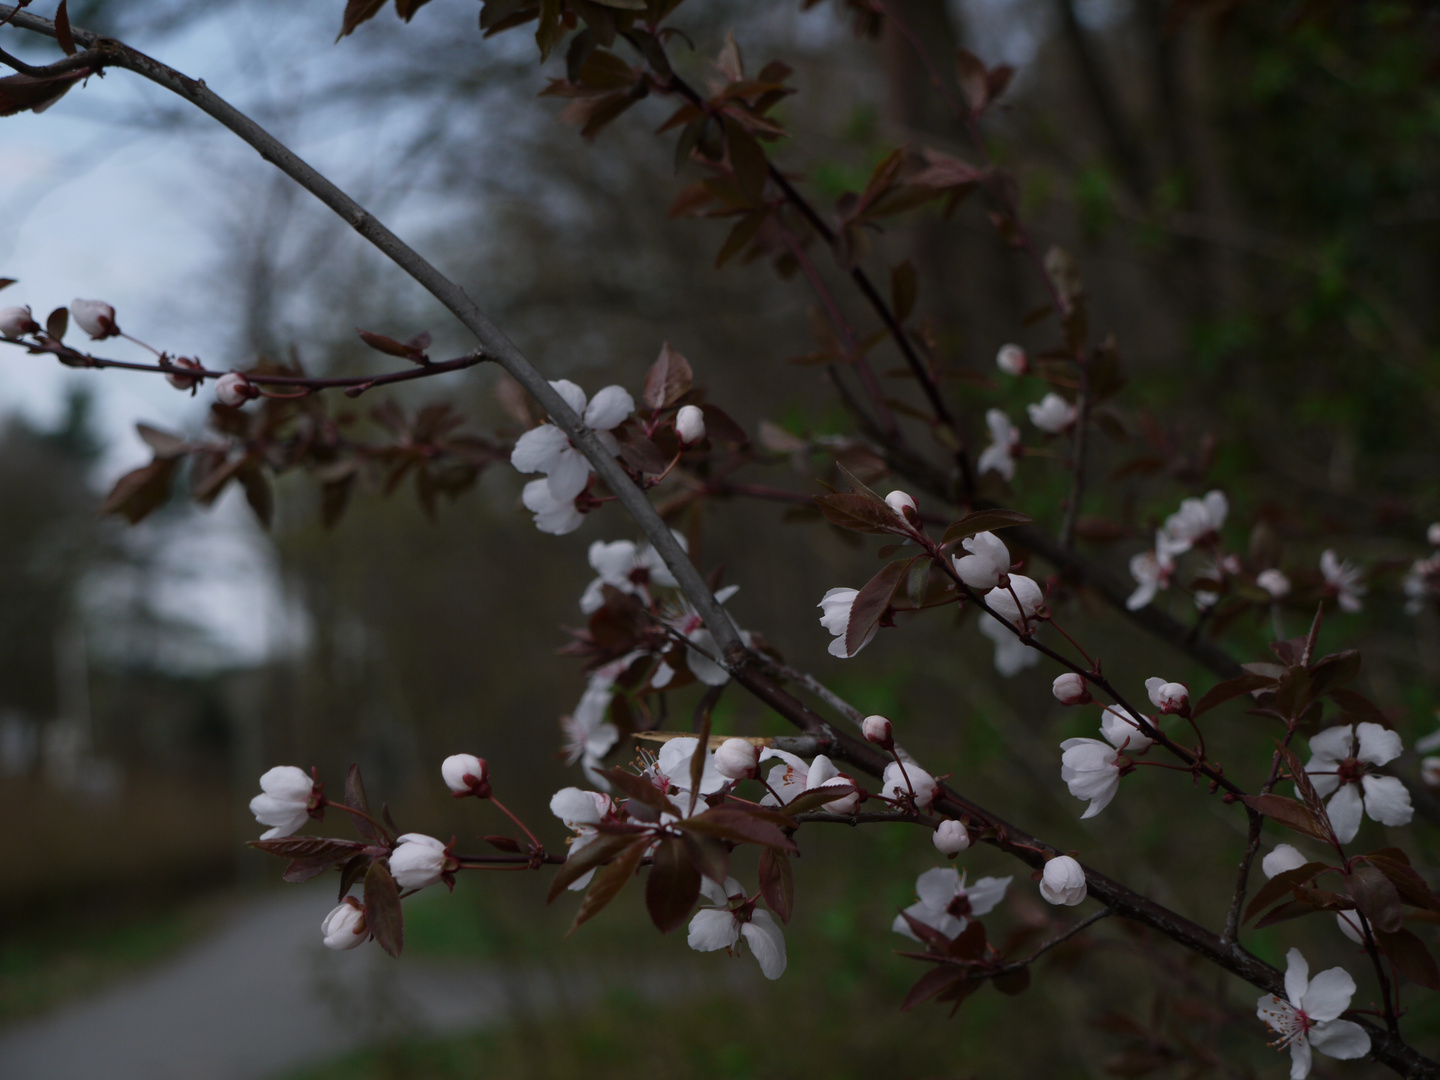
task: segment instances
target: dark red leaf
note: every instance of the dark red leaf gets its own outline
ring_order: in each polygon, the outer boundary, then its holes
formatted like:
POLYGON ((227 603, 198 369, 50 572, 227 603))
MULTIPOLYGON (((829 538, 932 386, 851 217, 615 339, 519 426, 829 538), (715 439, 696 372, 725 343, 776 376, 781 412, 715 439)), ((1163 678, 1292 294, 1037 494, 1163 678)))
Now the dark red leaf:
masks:
POLYGON ((668 407, 676 402, 690 390, 693 382, 693 372, 686 358, 666 341, 662 346, 659 356, 647 373, 642 394, 644 402, 654 411, 668 407))
POLYGON ((1031 523, 1033 519, 1024 513, 1007 509, 993 508, 968 513, 948 527, 942 537, 942 545, 952 544, 981 532, 992 531, 1006 527, 1031 523))
POLYGON ((769 908, 783 923, 787 923, 793 913, 794 899, 793 871, 787 854, 773 848, 766 848, 760 856, 758 870, 760 889, 769 908))
POLYGON ((1370 865, 1361 865, 1344 878, 1345 891, 1376 930, 1393 934, 1402 928, 1403 913, 1400 896, 1396 888, 1380 870, 1370 865))
POLYGON ((133 524, 138 522, 163 505, 169 498, 172 479, 178 462, 172 458, 157 458, 148 465, 127 473, 119 479, 101 506, 101 512, 118 514, 133 524))
POLYGON ((904 525, 898 515, 885 503, 860 494, 845 493, 816 496, 815 500, 825 517, 833 524, 853 531, 876 534, 905 533, 904 525))
POLYGON ((63 306, 52 311, 46 319, 46 333, 57 340, 63 340, 68 328, 68 309, 63 306))
POLYGON ((917 276, 913 264, 908 260, 892 268, 891 273, 891 300, 896 320, 903 324, 913 310, 918 290, 917 276))
POLYGON ((635 833, 622 834, 603 834, 596 840, 587 845, 560 867, 552 881, 547 897, 547 903, 552 902, 576 880, 589 871, 608 861, 635 842, 635 833))
POLYGON ((940 965, 929 970, 911 987, 901 1006, 902 1011, 907 1011, 954 987, 958 983, 968 981, 970 977, 965 969, 956 965, 940 965))
POLYGON ((792 851, 796 848, 780 828, 752 813, 735 808, 721 807, 707 810, 680 823, 681 828, 700 834, 738 843, 751 843, 792 851))
POLYGON ((1440 913, 1440 897, 1430 890, 1424 879, 1411 867, 1407 856, 1401 849, 1387 848, 1368 853, 1364 858, 1387 877, 1397 889, 1403 901, 1414 906, 1440 913))
POLYGON ((26 110, 42 113, 56 102, 79 81, 92 73, 88 68, 78 71, 48 78, 37 78, 21 74, 0 78, 0 117, 13 115, 26 110))
POLYGON ((1325 832, 1308 809, 1299 802, 1277 795, 1258 795, 1254 796, 1241 796, 1242 801, 1252 809, 1274 820, 1279 824, 1320 840, 1325 840, 1325 832))
POLYGON ((674 836, 663 839, 655 850, 653 863, 646 884, 646 905, 653 922, 662 933, 667 933, 684 923, 695 903, 700 891, 701 875, 694 865, 682 840, 674 836))
MULTIPOLYGON (((358 764, 352 763, 347 773, 345 785, 345 804, 353 810, 369 815, 369 806, 358 764)), ((346 815, 361 836, 373 843, 384 843, 388 839, 380 829, 366 818, 355 815, 346 815)))
POLYGON ((378 859, 372 862, 365 876, 364 893, 364 911, 367 925, 375 939, 386 952, 393 957, 398 957, 403 949, 403 917, 398 887, 384 862, 378 859))
POLYGON ((1273 687, 1275 680, 1252 673, 1247 673, 1215 685, 1200 698, 1192 707, 1191 716, 1196 717, 1223 703, 1255 690, 1273 687))
POLYGON ((622 851, 614 861, 600 869, 592 880, 569 932, 573 933, 584 923, 596 915, 613 900, 634 875, 650 843, 648 836, 636 841, 632 839, 630 845, 622 851))
POLYGON ((853 600, 845 637, 846 654, 853 655, 861 648, 873 628, 879 623, 910 566, 910 561, 897 561, 885 565, 860 591, 853 600))
POLYGON ((1263 885, 1251 899, 1245 911, 1244 920, 1248 921, 1261 911, 1282 898, 1295 892, 1297 888, 1310 882, 1314 877, 1328 868, 1326 864, 1319 862, 1309 862, 1301 866, 1277 874, 1263 885))
POLYGON ((67 8, 68 0, 61 0, 55 13, 54 18, 55 33, 57 42, 67 55, 74 55, 78 52, 74 39, 67 8))
POLYGON ((386 0, 347 0, 342 20, 342 27, 336 41, 351 34, 359 25, 372 18, 384 7, 386 0))
POLYGON ((1376 930, 1375 935, 1378 944, 1397 970, 1418 985, 1431 990, 1440 990, 1440 968, 1422 940, 1411 932, 1402 928, 1391 932, 1376 930))
POLYGON ((601 773, 626 795, 656 810, 668 813, 674 812, 674 806, 668 796, 647 779, 619 768, 604 769, 601 773))

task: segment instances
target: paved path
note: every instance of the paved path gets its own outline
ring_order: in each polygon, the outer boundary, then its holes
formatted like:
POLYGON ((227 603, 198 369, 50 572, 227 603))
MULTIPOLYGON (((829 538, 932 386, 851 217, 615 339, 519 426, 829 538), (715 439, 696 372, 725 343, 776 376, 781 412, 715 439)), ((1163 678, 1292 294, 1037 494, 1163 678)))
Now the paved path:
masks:
MULTIPOLYGON (((555 971, 517 975, 412 962, 393 963, 371 944, 342 954, 325 950, 319 939, 319 923, 334 902, 329 880, 241 904, 210 937, 156 968, 42 1018, 0 1030, 0 1077, 4 1080, 259 1080, 323 1059, 396 1030, 457 1031, 495 1025, 513 1010, 550 1009, 584 1002, 602 989, 597 981, 555 971)), ((691 978, 639 974, 646 996, 672 994, 691 978)))

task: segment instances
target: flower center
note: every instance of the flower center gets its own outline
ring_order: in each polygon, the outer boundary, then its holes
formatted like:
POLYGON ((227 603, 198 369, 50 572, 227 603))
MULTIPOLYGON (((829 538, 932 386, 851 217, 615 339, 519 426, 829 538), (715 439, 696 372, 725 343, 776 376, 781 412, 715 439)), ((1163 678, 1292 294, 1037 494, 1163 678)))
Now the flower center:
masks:
POLYGON ((1358 783, 1366 773, 1366 768, 1364 764, 1355 758, 1348 758, 1337 764, 1336 774, 1341 783, 1358 783))
POLYGON ((948 904, 946 910, 948 914, 958 919, 966 918, 971 915, 973 909, 968 896, 964 893, 959 893, 948 904))

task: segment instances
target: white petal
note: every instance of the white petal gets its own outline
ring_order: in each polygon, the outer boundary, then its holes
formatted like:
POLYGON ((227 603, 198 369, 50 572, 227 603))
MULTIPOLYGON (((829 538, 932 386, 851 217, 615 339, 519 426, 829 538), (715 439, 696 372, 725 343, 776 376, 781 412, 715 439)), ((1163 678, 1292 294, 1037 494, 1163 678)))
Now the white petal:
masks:
POLYGON ((1349 843, 1356 836, 1362 817, 1362 798, 1359 788, 1353 783, 1343 784, 1326 805, 1329 816, 1337 837, 1341 843, 1349 843))
POLYGON ((1325 758, 1315 757, 1307 764, 1306 770, 1310 777, 1311 783, 1318 795, 1323 799, 1332 794, 1340 785, 1340 779, 1337 773, 1333 770, 1338 763, 1325 758), (1311 772, 1311 768, 1319 770, 1318 772, 1311 772))
POLYGON ((743 924, 740 931, 750 946, 760 966, 763 975, 768 979, 778 979, 786 967, 785 941, 782 931, 768 912, 756 910, 752 915, 750 922, 743 924))
POLYGON ((1356 756, 1359 760, 1378 766, 1383 765, 1400 756, 1403 750, 1403 744, 1399 734, 1372 722, 1363 722, 1356 725, 1356 733, 1358 737, 1358 749, 1356 756))
POLYGON ((701 683, 712 687, 721 686, 729 681, 730 674, 709 657, 718 656, 720 651, 714 637, 708 629, 702 628, 687 637, 695 647, 687 648, 686 661, 691 672, 701 683))
POLYGON ((725 909, 703 908, 694 915, 689 925, 687 943, 695 951, 713 951, 732 947, 739 938, 739 925, 731 912, 725 909))
POLYGON ((582 415, 586 408, 586 396, 583 390, 574 383, 568 380, 551 380, 550 385, 577 415, 582 415))
POLYGON ((971 905, 972 914, 978 917, 989 913, 1003 898, 1013 877, 997 878, 987 876, 976 881, 965 890, 971 905))
POLYGON ((275 766, 260 777, 260 786, 263 792, 278 798, 307 803, 313 790, 313 780, 310 774, 295 766, 275 766))
POLYGON ((1352 726, 1342 725, 1324 730, 1309 739, 1309 744, 1312 754, 1335 761, 1343 760, 1353 756, 1354 743, 1352 726))
POLYGON ((1297 948, 1290 948, 1287 953, 1287 968, 1284 982, 1287 999, 1297 1008, 1303 1008, 1304 997, 1309 984, 1309 974, 1308 963, 1297 948))
POLYGON ((1315 1049, 1331 1057, 1344 1060, 1360 1058, 1369 1053, 1371 1045, 1369 1034, 1356 1023, 1345 1020, 1334 1020, 1315 1026, 1308 1035, 1315 1049))
POLYGON ((551 424, 543 424, 522 434, 516 443, 509 462, 519 473, 549 472, 556 462, 561 451, 570 447, 568 437, 557 427, 551 424))
POLYGON ((577 450, 567 447, 560 452, 548 473, 548 485, 551 495, 557 503, 569 503, 586 488, 591 470, 588 460, 577 450))
POLYGON ((1281 843, 1262 859, 1262 869, 1267 878, 1272 878, 1281 873, 1300 867, 1309 861, 1300 851, 1291 845, 1281 843))
POLYGON ((688 785, 688 772, 691 759, 698 745, 698 740, 693 735, 669 740, 663 745, 656 759, 656 765, 660 772, 674 781, 682 778, 688 785))
POLYGON ((553 815, 570 825, 581 824, 593 824, 599 822, 602 816, 600 807, 594 794, 575 787, 567 787, 555 793, 548 804, 553 815))
POLYGON ((1388 826, 1404 826, 1412 820, 1413 812, 1409 792, 1398 778, 1386 776, 1380 777, 1366 775, 1362 780, 1365 810, 1372 819, 1388 826))
POLYGON ((924 906, 943 912, 962 887, 962 880, 959 871, 952 867, 928 869, 917 877, 916 892, 924 906))
POLYGON ((584 412, 584 421, 589 427, 598 431, 608 431, 619 426, 635 409, 633 398, 623 387, 613 385, 602 388, 591 400, 584 412))
POLYGON ((1290 1050, 1292 1059, 1291 1080, 1305 1080, 1311 1068, 1311 1049, 1307 1037, 1302 1035, 1295 1038, 1290 1044, 1290 1050))
POLYGON ((592 614, 604 606, 604 597, 603 588, 606 583, 602 578, 597 577, 591 581, 580 598, 579 606, 584 614, 592 614))
POLYGON ((623 582, 628 583, 630 574, 635 568, 637 561, 637 548, 634 542, 627 540, 621 540, 608 543, 597 540, 590 545, 587 555, 589 564, 605 582, 614 585, 623 582))
POLYGON ((1342 967, 1334 967, 1320 973, 1310 981, 1304 996, 1303 1003, 1299 1005, 1312 1019, 1319 1022, 1334 1020, 1349 1007, 1357 986, 1352 977, 1342 967))
POLYGON ((1340 911, 1336 913, 1337 927, 1346 938, 1358 945, 1364 945, 1364 936, 1357 916, 1354 912, 1340 911))

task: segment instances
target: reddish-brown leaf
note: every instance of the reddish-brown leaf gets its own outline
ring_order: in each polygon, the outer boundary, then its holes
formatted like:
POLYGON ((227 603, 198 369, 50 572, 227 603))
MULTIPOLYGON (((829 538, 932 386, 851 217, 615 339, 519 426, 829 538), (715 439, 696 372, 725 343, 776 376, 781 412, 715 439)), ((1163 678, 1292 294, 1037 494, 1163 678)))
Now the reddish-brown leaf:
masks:
POLYGON ((1395 886, 1379 869, 1370 865, 1360 865, 1344 878, 1345 891, 1376 930, 1393 934, 1402 928, 1403 913, 1400 896, 1395 886))
POLYGON ((359 25, 372 18, 384 7, 386 0, 347 0, 342 20, 342 27, 337 37, 337 41, 346 36, 350 35, 359 25))
POLYGON ((1255 690, 1273 687, 1274 680, 1261 675, 1247 673, 1219 683, 1205 693, 1192 707, 1191 716, 1196 717, 1223 703, 1255 690))
POLYGON ((592 880, 569 932, 573 933, 607 906, 634 875, 650 843, 648 836, 637 841, 633 840, 614 861, 600 869, 592 880))
POLYGON ((600 838, 589 844, 560 867, 552 881, 547 897, 547 903, 552 902, 574 882, 588 871, 606 862, 635 843, 637 834, 602 834, 600 838))
POLYGON ((794 899, 793 873, 788 856, 783 852, 773 848, 765 848, 760 857, 758 871, 760 889, 768 906, 783 923, 787 923, 793 913, 794 899))
POLYGON ((681 828, 706 836, 710 836, 737 843, 751 843, 791 851, 795 850, 795 846, 779 827, 755 814, 731 807, 719 807, 707 810, 680 823, 681 828))
POLYGON ((1021 512, 998 508, 970 512, 957 521, 948 526, 942 537, 942 545, 952 544, 981 532, 992 531, 1007 527, 1031 523, 1034 519, 1021 512))
POLYGON ((92 73, 88 68, 79 71, 48 78, 37 78, 21 74, 0 78, 0 117, 13 115, 26 110, 42 113, 62 97, 79 81, 92 73))
POLYGON ((863 645, 871 632, 879 623, 910 566, 909 559, 886 564, 859 592, 852 603, 845 639, 846 654, 853 656, 863 645))
POLYGON ((398 887, 385 863, 377 859, 371 863, 365 877, 364 890, 364 911, 367 925, 375 939, 386 952, 393 957, 398 957, 403 949, 403 917, 398 887))
POLYGON ((654 852, 654 859, 646 884, 645 896, 647 909, 656 927, 664 934, 684 924, 700 892, 701 876, 690 858, 685 845, 681 839, 671 836, 662 840, 654 852))
POLYGON ((101 506, 101 512, 118 514, 134 525, 164 504, 168 500, 177 460, 172 458, 157 458, 148 465, 127 473, 118 480, 101 506))
POLYGON ((1282 898, 1293 893, 1295 889, 1310 882, 1313 878, 1327 868, 1326 864, 1319 862, 1309 862, 1301 866, 1279 873, 1265 883, 1251 899, 1245 911, 1244 920, 1248 921, 1261 911, 1282 898))
POLYGON ((833 524, 852 531, 877 534, 906 532, 903 523, 897 514, 884 502, 865 495, 849 493, 836 493, 814 497, 826 519, 833 524))
POLYGON ((54 16, 54 25, 57 43, 67 55, 75 55, 78 51, 74 40, 73 33, 68 14, 68 0, 61 0, 54 16))
POLYGON ((1308 809, 1300 803, 1286 797, 1273 795, 1241 796, 1242 801, 1252 809, 1270 818, 1282 825, 1322 841, 1326 839, 1325 832, 1308 809))
POLYGON ((672 347, 668 341, 662 345, 659 356, 647 373, 642 394, 644 402, 655 412, 674 404, 689 391, 693 383, 693 372, 686 358, 672 347))
POLYGON ((1422 940, 1411 932, 1402 928, 1392 931, 1375 930, 1375 935, 1380 948, 1392 962, 1395 968, 1417 985, 1433 990, 1440 990, 1440 968, 1422 940))

